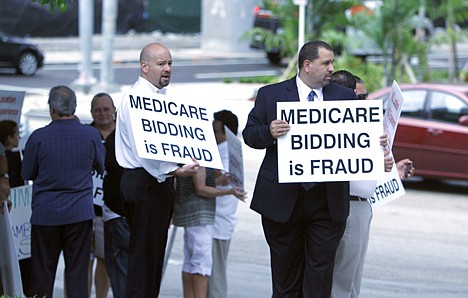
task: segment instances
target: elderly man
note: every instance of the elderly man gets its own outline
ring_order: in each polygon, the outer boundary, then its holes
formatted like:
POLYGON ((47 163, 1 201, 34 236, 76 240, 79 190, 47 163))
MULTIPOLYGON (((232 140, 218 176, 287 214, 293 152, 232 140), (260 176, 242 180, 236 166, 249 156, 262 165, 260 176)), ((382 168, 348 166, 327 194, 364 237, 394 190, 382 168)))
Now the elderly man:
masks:
POLYGON ((76 107, 76 94, 66 86, 56 86, 51 89, 48 102, 50 115, 53 120, 50 124, 33 132, 27 141, 22 168, 22 175, 24 179, 33 181, 32 209, 31 224, 32 292, 39 297, 53 297, 53 290, 58 260, 61 252, 63 251, 65 262, 65 275, 68 298, 78 298, 87 297, 88 293, 87 271, 90 253, 92 230, 92 220, 94 219, 92 169, 103 175, 104 170, 104 159, 105 151, 98 133, 93 127, 82 125, 74 114, 76 107))

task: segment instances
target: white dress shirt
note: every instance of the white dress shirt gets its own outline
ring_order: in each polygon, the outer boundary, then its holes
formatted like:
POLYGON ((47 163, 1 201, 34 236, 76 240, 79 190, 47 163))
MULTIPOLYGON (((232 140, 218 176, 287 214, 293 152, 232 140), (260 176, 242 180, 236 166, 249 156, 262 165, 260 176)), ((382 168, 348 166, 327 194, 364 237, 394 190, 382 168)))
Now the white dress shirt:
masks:
POLYGON ((129 91, 126 92, 117 110, 116 132, 115 141, 116 159, 120 166, 127 169, 144 168, 148 173, 157 178, 158 182, 164 182, 166 178, 170 177, 169 173, 175 171, 178 167, 176 163, 142 158, 138 156, 130 120, 128 93, 133 91, 141 93, 144 92, 148 93, 152 92, 156 93, 165 94, 167 89, 158 89, 148 81, 140 76, 138 80, 134 84, 129 91))
POLYGON ((322 88, 317 89, 311 89, 311 88, 306 85, 299 77, 300 76, 296 76, 296 82, 298 89, 299 96, 300 102, 305 102, 309 101, 307 99, 311 91, 312 90, 314 90, 315 94, 316 94, 315 99, 315 101, 323 101, 323 93, 322 88))

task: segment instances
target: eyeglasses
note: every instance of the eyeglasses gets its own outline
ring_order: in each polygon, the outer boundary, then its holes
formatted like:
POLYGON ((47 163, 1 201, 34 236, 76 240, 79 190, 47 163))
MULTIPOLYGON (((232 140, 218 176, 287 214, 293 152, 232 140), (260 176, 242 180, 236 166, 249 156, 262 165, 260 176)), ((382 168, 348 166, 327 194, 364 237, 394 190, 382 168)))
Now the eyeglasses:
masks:
POLYGON ((363 93, 365 94, 358 94, 357 97, 358 100, 366 100, 369 94, 367 93, 363 93))

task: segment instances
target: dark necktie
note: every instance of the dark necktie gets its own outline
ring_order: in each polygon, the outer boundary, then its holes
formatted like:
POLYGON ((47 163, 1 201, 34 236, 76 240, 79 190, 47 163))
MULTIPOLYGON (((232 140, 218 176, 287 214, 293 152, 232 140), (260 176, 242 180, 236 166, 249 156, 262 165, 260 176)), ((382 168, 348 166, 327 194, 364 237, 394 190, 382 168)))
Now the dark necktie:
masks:
POLYGON ((316 94, 313 89, 312 91, 311 89, 311 91, 308 96, 307 99, 307 101, 314 101, 316 94))
MULTIPOLYGON (((314 187, 317 183, 315 182, 303 182, 305 183, 301 183, 301 186, 307 191, 314 187)), ((307 101, 312 102, 314 101, 314 97, 316 96, 316 92, 315 94, 314 89, 313 91, 312 89, 307 98, 307 101)))

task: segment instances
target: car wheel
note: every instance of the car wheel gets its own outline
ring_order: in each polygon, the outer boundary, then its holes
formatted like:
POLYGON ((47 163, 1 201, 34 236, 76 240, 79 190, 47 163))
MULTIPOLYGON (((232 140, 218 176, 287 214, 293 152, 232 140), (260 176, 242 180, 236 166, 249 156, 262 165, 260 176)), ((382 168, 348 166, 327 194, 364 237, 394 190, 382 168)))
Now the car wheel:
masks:
POLYGON ((276 65, 280 64, 280 63, 282 59, 281 53, 277 52, 267 52, 267 57, 271 64, 275 64, 276 65))
POLYGON ((36 56, 33 53, 29 52, 24 52, 26 53, 22 53, 18 61, 17 70, 18 73, 24 75, 30 76, 36 73, 36 72, 38 68, 38 60, 36 56))

